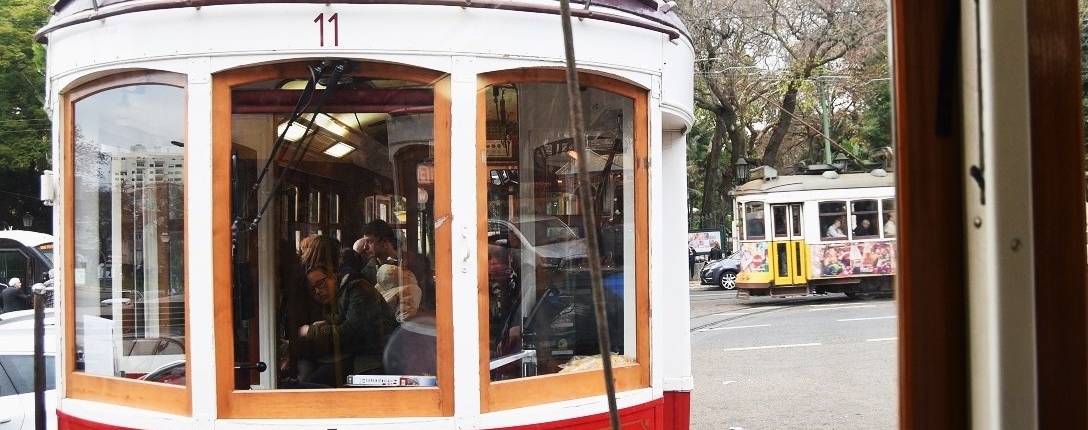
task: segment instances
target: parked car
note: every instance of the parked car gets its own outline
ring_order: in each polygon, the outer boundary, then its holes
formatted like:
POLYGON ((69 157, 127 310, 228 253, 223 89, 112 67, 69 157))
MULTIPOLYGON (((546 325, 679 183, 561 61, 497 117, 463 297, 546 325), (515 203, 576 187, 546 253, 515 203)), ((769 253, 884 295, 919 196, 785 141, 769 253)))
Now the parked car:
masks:
MULTIPOLYGON (((23 310, 0 314, 0 430, 36 430, 34 391, 34 310, 23 310)), ((46 429, 56 429, 55 357, 56 347, 56 333, 52 310, 47 310, 43 321, 45 328, 44 344, 45 362, 45 385, 46 429)))
POLYGON ((737 275, 740 271, 740 260, 739 253, 735 253, 725 258, 713 261, 707 262, 700 272, 699 276, 701 285, 716 285, 721 287, 726 290, 733 290, 737 288, 737 283, 736 279, 737 275))

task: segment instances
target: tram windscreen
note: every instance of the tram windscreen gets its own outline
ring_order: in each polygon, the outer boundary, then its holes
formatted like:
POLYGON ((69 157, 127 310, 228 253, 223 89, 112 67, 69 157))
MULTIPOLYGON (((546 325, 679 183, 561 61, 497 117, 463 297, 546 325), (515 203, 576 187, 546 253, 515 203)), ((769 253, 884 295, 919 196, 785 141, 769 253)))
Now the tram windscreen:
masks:
POLYGON ((435 335, 435 217, 433 88, 429 84, 345 74, 332 86, 326 69, 319 82, 306 75, 288 76, 232 88, 232 138, 236 160, 233 164, 233 214, 238 246, 234 249, 235 309, 244 309, 243 303, 256 303, 253 319, 236 311, 235 334, 236 387, 246 388, 268 381, 275 388, 332 388, 365 384, 372 375, 420 376, 424 384, 436 374, 435 335), (271 359, 269 380, 262 380, 253 363, 271 359), (274 337, 260 337, 261 332, 275 333, 274 337), (265 321, 273 321, 272 326, 259 329, 265 321))
POLYGON ((137 378, 185 357, 185 295, 183 151, 185 95, 182 88, 167 85, 145 84, 112 88, 75 101, 73 110, 75 129, 73 203, 75 256, 74 284, 76 371, 105 376, 137 378))
POLYGON ((489 343, 484 352, 491 360, 491 381, 599 368, 601 351, 595 315, 588 255, 595 251, 600 257, 611 352, 619 361, 633 360, 635 347, 634 324, 626 320, 633 317, 635 266, 634 231, 633 100, 595 88, 585 88, 582 103, 587 106, 585 151, 588 181, 579 180, 575 161, 580 155, 572 138, 565 84, 524 83, 492 86, 483 91, 487 114, 486 181, 487 213, 488 252, 489 343), (590 193, 594 215, 587 224, 583 219, 578 193, 590 193), (595 229, 599 240, 597 249, 588 248, 585 232, 595 229))

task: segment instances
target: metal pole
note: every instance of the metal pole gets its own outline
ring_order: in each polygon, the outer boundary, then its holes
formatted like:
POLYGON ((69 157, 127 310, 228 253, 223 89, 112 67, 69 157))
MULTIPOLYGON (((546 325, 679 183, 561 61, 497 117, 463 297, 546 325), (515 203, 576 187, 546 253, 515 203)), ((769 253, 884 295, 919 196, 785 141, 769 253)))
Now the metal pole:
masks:
POLYGON ((35 415, 35 430, 46 430, 45 382, 46 370, 44 355, 44 316, 45 286, 41 283, 37 283, 32 286, 33 294, 34 320, 34 393, 35 415))
POLYGON ((831 142, 829 135, 830 121, 830 111, 831 105, 827 90, 826 89, 826 82, 822 79, 817 79, 818 86, 819 90, 822 115, 822 124, 824 139, 824 164, 830 165, 832 163, 831 142))

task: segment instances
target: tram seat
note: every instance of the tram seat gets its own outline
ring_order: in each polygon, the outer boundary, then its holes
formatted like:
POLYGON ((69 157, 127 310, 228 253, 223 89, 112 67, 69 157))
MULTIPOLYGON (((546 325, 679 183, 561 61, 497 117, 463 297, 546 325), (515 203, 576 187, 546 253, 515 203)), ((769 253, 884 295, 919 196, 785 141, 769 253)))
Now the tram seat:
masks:
POLYGON ((386 345, 383 356, 383 366, 385 374, 402 375, 436 375, 436 351, 435 320, 433 314, 419 313, 414 317, 401 323, 392 333, 386 345))

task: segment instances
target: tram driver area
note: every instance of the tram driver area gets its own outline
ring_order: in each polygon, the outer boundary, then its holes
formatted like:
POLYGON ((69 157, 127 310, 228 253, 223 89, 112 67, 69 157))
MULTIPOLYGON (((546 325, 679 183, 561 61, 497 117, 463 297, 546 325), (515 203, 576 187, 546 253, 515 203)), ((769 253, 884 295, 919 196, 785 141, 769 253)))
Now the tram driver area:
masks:
POLYGON ((428 83, 360 75, 360 65, 345 61, 310 64, 295 77, 250 82, 232 88, 232 230, 236 245, 233 252, 236 389, 299 389, 380 386, 434 386, 436 377, 436 286, 435 267, 434 88, 428 83), (271 378, 262 378, 258 364, 267 360, 271 378))
MULTIPOLYGON (((448 199, 449 186, 435 177, 434 88, 428 83, 370 77, 349 62, 311 66, 345 68, 337 77, 324 70, 290 79, 255 80, 232 88, 232 204, 235 389, 300 389, 387 386, 436 386, 437 312, 444 305, 438 292, 450 288, 448 275, 435 271, 441 254, 437 200, 448 199), (265 367, 276 377, 261 378, 265 367), (274 356, 274 364, 258 365, 274 356)), ((561 84, 507 84, 485 90, 489 132, 481 191, 487 189, 487 225, 480 233, 481 288, 486 288, 487 317, 482 326, 492 381, 576 370, 571 363, 592 364, 599 352, 587 252, 601 253, 614 355, 624 353, 624 297, 633 286, 633 261, 623 259, 634 245, 623 233, 634 222, 624 203, 630 201, 630 168, 630 99, 590 88, 585 96, 602 108, 591 120, 591 183, 581 184, 574 178, 573 149, 566 124, 555 123, 565 105, 524 103, 525 97, 550 99, 564 92, 561 84), (601 201, 597 225, 584 225, 574 197, 581 186, 601 201), (518 150, 518 141, 529 134, 546 142, 534 150, 518 150), (586 249, 585 229, 596 228, 602 241, 597 250, 586 249)))

